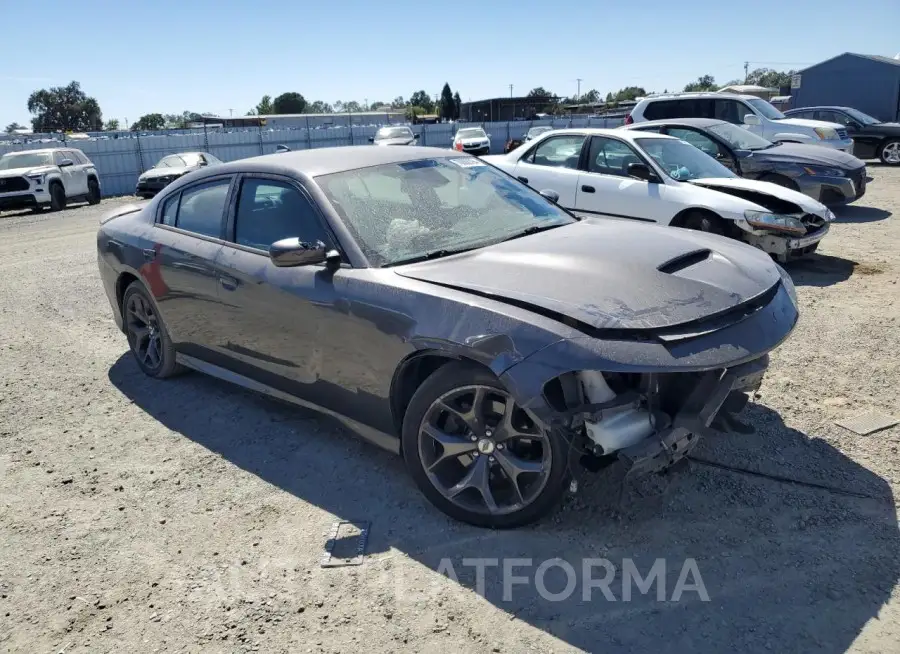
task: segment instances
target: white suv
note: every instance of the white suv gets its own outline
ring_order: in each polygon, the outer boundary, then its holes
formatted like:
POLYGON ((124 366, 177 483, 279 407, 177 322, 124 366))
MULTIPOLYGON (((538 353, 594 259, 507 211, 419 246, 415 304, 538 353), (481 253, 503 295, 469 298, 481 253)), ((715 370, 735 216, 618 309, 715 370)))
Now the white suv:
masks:
POLYGON ((68 201, 82 199, 91 204, 99 204, 101 197, 99 176, 93 163, 80 150, 67 148, 34 150, 8 153, 0 157, 0 210, 31 208, 37 212, 48 206, 53 212, 64 209, 68 201))
POLYGON ((646 97, 639 101, 626 119, 627 124, 663 119, 682 118, 708 118, 722 120, 745 127, 750 131, 773 142, 788 142, 820 145, 851 153, 854 141, 849 137, 845 126, 836 123, 787 117, 767 101, 755 96, 713 92, 700 93, 681 93, 646 97))

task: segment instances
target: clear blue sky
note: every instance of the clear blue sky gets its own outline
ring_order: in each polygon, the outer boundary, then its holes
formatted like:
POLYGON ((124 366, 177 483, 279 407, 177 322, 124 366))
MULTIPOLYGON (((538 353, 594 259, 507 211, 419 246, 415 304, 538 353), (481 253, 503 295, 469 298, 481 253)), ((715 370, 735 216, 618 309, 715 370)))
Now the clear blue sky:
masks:
POLYGON ((32 90, 78 80, 86 92, 98 100, 105 118, 134 121, 145 112, 178 113, 185 110, 243 115, 265 95, 297 90, 309 101, 387 101, 423 89, 434 95, 446 80, 465 100, 508 95, 511 83, 517 96, 539 85, 561 95, 573 95, 580 76, 582 93, 594 87, 603 94, 633 84, 657 91, 678 89, 701 74, 712 74, 720 83, 742 76, 745 59, 755 67, 798 68, 847 51, 892 56, 900 52, 900 0, 694 0, 678 3, 667 0, 622 0, 550 2, 546 0, 338 0, 270 0, 266 1, 156 0, 148 2, 81 0, 45 0, 38 20, 33 3, 4 0, 0 44, 0 129, 13 120, 30 126, 26 102, 32 90))

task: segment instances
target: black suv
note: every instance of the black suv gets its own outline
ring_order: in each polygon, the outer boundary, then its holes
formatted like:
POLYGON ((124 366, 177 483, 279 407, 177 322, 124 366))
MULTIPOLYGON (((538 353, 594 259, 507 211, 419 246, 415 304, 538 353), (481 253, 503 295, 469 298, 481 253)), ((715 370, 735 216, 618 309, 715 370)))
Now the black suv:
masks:
POLYGON ((879 158, 885 165, 900 165, 900 123, 885 123, 858 110, 849 107, 831 106, 818 106, 793 109, 785 112, 786 116, 826 121, 846 125, 849 136, 854 140, 853 155, 861 159, 879 158))

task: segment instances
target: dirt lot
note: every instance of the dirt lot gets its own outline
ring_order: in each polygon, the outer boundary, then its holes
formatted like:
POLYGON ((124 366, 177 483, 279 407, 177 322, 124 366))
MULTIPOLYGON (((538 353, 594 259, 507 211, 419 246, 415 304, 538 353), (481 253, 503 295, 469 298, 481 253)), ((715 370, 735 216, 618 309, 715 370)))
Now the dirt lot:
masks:
POLYGON ((4 214, 0 219, 0 650, 19 652, 303 651, 604 652, 900 652, 900 536, 896 511, 900 485, 900 427, 861 437, 833 425, 835 419, 872 409, 900 415, 896 391, 900 375, 900 171, 873 166, 869 194, 856 206, 844 209, 817 257, 792 268, 804 314, 791 340, 777 352, 762 391, 742 416, 757 431, 703 442, 697 456, 725 467, 702 464, 619 494, 615 471, 582 477, 579 490, 553 518, 529 529, 497 533, 454 524, 429 506, 410 483, 399 460, 359 441, 324 420, 193 373, 164 383, 145 379, 129 357, 124 336, 115 329, 98 279, 94 241, 99 213, 124 199, 42 216, 4 214), (319 566, 323 546, 335 519, 372 521, 365 565, 327 569, 319 566), (657 601, 656 589, 625 601, 626 558, 645 577, 658 558, 665 558, 665 601, 657 601), (604 558, 616 568, 611 599, 596 589, 590 602, 583 599, 582 560, 586 558, 604 558), (530 579, 504 597, 502 567, 487 567, 484 597, 471 559, 532 559, 512 572, 530 579), (710 601, 693 590, 670 602, 685 559, 694 559, 710 601), (536 566, 557 556, 573 565, 577 588, 566 600, 548 601, 546 591, 562 594, 567 579, 559 565, 543 578, 536 566))

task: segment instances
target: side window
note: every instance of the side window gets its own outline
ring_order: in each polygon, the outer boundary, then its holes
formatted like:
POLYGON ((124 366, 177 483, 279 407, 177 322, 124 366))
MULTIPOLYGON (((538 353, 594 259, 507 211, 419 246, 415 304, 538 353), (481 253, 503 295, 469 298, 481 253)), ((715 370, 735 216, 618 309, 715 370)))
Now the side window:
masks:
POLYGON ((67 158, 63 151, 56 151, 53 153, 54 159, 54 164, 59 166, 64 159, 67 158))
POLYGON ((654 102, 650 102, 644 109, 644 117, 648 120, 657 120, 667 118, 675 117, 672 112, 674 101, 658 101, 654 102))
POLYGON ((176 220, 176 227, 199 234, 217 238, 221 237, 223 215, 230 182, 228 178, 211 182, 186 189, 182 193, 176 220))
POLYGON ((691 129, 671 127, 667 129, 667 134, 680 139, 699 149, 708 155, 714 157, 718 154, 719 150, 717 143, 705 135, 697 131, 691 129))
POLYGON ((164 201, 163 207, 160 216, 159 222, 162 224, 175 227, 176 223, 179 201, 182 194, 178 193, 164 201))
POLYGON ((305 242, 321 241, 327 245, 332 242, 323 226, 317 213, 308 199, 295 188, 289 184, 273 180, 248 178, 243 182, 238 203, 235 228, 235 243, 267 251, 272 243, 282 239, 296 237, 305 242))
POLYGON ((815 119, 823 121, 837 123, 841 125, 848 125, 850 121, 848 117, 845 114, 831 110, 817 110, 815 113, 815 119))
POLYGON ((583 144, 586 137, 582 135, 568 135, 547 138, 536 147, 530 162, 536 165, 577 169, 583 144))
POLYGON ((746 111, 745 107, 740 103, 734 100, 726 99, 714 101, 714 105, 715 113, 714 118, 735 124, 739 124, 743 122, 743 115, 746 111))
POLYGON ((80 165, 85 165, 90 163, 86 156, 82 152, 78 150, 74 150, 73 152, 75 162, 80 165))
POLYGON ((737 112, 738 124, 744 124, 744 117, 748 114, 754 114, 755 112, 748 106, 742 102, 736 102, 737 108, 737 112))
POLYGON ((625 143, 611 138, 594 136, 591 140, 588 165, 589 172, 610 175, 628 177, 627 168, 630 163, 641 163, 641 159, 633 149, 625 143))

